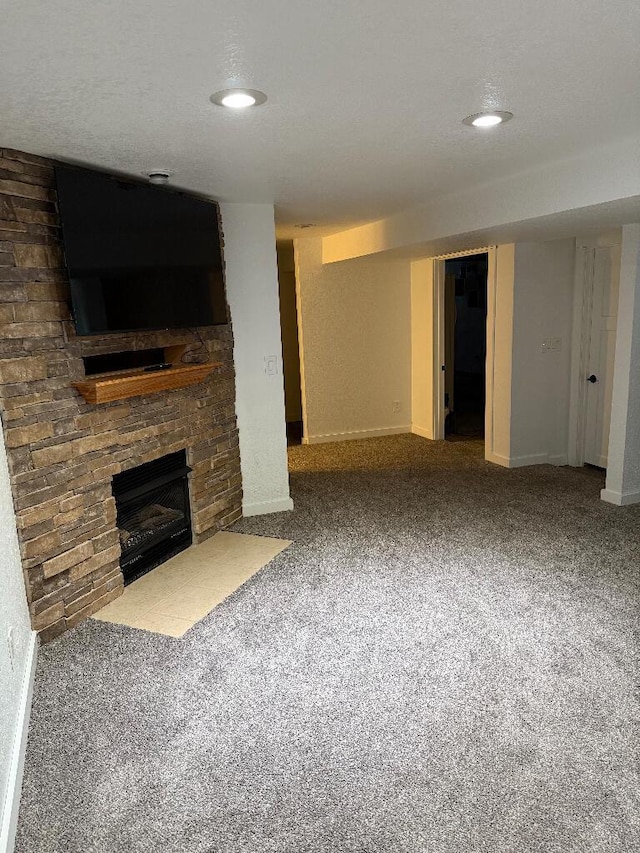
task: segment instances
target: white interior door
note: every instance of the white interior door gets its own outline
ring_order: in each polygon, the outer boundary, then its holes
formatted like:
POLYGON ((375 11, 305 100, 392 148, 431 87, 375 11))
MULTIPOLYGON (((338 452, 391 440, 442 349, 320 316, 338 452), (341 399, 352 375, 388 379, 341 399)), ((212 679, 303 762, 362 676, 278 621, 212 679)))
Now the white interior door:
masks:
POLYGON ((586 382, 587 382, 585 431, 585 462, 606 469, 607 461, 611 409, 620 267, 620 245, 596 247, 593 251, 593 297, 586 382))

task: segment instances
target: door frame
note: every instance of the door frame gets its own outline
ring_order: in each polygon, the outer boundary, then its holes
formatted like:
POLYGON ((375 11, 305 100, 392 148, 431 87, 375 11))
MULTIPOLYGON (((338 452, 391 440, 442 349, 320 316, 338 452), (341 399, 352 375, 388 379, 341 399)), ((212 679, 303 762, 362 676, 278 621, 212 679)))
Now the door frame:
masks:
POLYGON ((445 328, 444 307, 445 265, 446 257, 435 257, 434 261, 433 274, 433 386, 433 436, 435 440, 445 440, 445 412, 444 399, 445 393, 444 370, 445 328))
POLYGON ((445 391, 444 366, 445 318, 444 314, 445 264, 447 260, 481 254, 488 254, 487 288, 486 345, 485 379, 485 458, 493 462, 494 450, 494 390, 497 266, 496 260, 497 246, 485 246, 477 248, 433 257, 433 437, 437 440, 445 440, 445 416, 444 395, 445 391))
POLYGON ((576 248, 574 282, 574 291, 571 348, 569 424, 568 443, 568 465, 575 467, 585 466, 587 398, 586 378, 590 353, 591 329, 593 314, 595 275, 595 249, 620 245, 620 239, 612 238, 595 239, 591 238, 576 238, 576 248))

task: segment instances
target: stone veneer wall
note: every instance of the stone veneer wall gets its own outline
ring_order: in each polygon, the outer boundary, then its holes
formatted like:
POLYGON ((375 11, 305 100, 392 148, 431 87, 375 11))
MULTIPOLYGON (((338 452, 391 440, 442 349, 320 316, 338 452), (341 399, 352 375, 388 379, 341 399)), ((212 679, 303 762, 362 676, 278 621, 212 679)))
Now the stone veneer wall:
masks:
POLYGON ((241 481, 235 411, 235 393, 231 326, 200 328, 201 341, 191 330, 78 338, 69 319, 67 274, 64 267, 52 163, 44 158, 0 148, 0 412, 4 428, 28 601, 33 625, 45 641, 70 628, 122 593, 124 581, 119 566, 120 549, 111 481, 114 474, 185 447, 190 467, 190 500, 195 541, 201 541, 241 516, 241 481), (206 381, 188 388, 96 406, 88 405, 70 383, 84 377, 83 355, 188 344, 185 360, 223 362, 206 381))

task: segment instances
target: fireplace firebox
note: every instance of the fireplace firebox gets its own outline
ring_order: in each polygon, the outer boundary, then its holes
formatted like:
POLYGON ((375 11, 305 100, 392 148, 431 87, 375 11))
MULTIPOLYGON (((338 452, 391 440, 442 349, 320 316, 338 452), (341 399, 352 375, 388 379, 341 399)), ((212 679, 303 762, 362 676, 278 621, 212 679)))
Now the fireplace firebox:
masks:
POLYGON ((113 476, 113 492, 116 502, 118 527, 122 552, 120 565, 124 576, 125 586, 189 546, 192 541, 188 484, 188 475, 191 469, 186 465, 186 451, 179 451, 113 476))

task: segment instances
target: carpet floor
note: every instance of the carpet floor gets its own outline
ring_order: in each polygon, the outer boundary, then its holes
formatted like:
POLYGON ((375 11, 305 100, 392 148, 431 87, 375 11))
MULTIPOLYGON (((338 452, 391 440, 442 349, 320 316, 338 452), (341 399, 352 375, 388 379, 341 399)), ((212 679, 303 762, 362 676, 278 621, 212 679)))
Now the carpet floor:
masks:
POLYGON ((295 540, 293 544, 179 640, 91 620, 40 650, 17 842, 17 853, 432 853, 628 853, 640 851, 639 724, 638 686, 640 507, 617 508, 598 501, 602 475, 590 470, 540 466, 509 471, 484 462, 480 442, 430 443, 412 435, 290 449, 295 512, 242 520, 234 530, 295 540))

